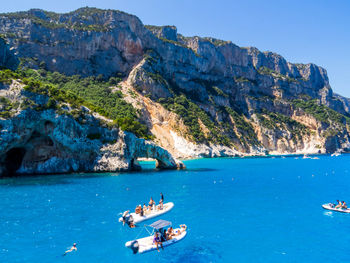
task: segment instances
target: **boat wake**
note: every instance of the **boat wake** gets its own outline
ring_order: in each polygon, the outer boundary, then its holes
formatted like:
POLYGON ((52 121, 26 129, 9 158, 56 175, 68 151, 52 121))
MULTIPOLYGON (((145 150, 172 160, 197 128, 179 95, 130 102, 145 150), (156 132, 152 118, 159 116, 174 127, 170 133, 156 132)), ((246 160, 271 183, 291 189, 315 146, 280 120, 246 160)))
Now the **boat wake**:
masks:
POLYGON ((322 213, 326 216, 333 217, 333 213, 329 211, 322 213))

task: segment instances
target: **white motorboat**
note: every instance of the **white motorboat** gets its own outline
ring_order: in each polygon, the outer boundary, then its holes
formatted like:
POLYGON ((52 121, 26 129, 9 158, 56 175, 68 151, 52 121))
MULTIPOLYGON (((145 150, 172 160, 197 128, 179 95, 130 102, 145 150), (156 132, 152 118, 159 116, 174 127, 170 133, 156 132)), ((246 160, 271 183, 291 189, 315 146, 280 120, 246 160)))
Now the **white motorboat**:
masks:
POLYGON ((335 208, 334 204, 330 203, 326 203, 328 204, 323 204, 322 207, 327 210, 335 211, 345 213, 350 213, 350 208, 345 209, 341 208, 335 208))
MULTIPOLYGON (((171 221, 159 220, 149 225, 145 225, 145 228, 150 235, 150 236, 145 237, 138 239, 132 240, 125 243, 125 246, 132 249, 133 253, 135 254, 139 253, 140 254, 158 249, 154 241, 154 235, 156 232, 163 233, 163 229, 172 225, 171 221), (148 230, 147 227, 151 228, 153 230, 151 231, 148 230)), ((163 248, 170 245, 174 244, 182 240, 186 235, 187 233, 185 225, 184 227, 177 228, 173 230, 174 236, 170 239, 162 242, 163 248)), ((161 247, 159 244, 158 248, 160 251, 161 247)))
MULTIPOLYGON (((149 219, 159 216, 168 212, 174 207, 174 203, 173 202, 169 202, 164 204, 162 209, 160 209, 156 207, 150 210, 147 210, 142 217, 140 214, 132 213, 130 213, 131 218, 132 217, 134 225, 135 224, 136 224, 149 219)), ((123 222, 123 217, 119 217, 119 222, 123 222)))

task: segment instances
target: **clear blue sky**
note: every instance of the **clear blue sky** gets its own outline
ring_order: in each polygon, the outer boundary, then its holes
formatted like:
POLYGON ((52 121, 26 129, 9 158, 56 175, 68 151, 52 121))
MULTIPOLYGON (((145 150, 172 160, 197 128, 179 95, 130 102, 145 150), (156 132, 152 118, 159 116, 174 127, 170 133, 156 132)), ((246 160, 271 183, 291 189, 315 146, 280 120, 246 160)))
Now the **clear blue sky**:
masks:
POLYGON ((331 85, 334 91, 350 98, 350 0, 344 0, 248 0, 129 0, 61 0, 57 1, 39 0, 3 0, 0 6, 0 12, 10 12, 27 10, 31 8, 38 8, 62 13, 86 6, 121 10, 138 16, 144 24, 163 25, 176 25, 179 33, 188 36, 196 35, 203 36, 210 36, 231 41, 240 46, 254 46, 263 51, 269 50, 280 54, 292 62, 307 63, 312 62, 327 69, 331 85))

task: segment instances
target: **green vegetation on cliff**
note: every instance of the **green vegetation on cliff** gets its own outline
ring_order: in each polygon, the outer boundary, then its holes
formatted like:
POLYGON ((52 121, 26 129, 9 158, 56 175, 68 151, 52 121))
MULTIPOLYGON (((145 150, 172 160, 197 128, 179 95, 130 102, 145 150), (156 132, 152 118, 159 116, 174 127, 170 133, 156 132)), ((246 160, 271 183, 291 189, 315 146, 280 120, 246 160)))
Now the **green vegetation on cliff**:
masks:
POLYGON ((193 140, 199 143, 211 142, 225 145, 229 146, 231 144, 228 137, 220 133, 220 131, 216 124, 211 120, 207 113, 189 99, 183 94, 177 95, 173 98, 167 98, 169 99, 161 98, 158 102, 160 103, 167 109, 176 113, 183 119, 184 123, 189 129, 193 140), (205 127, 210 132, 205 132, 204 127, 201 127, 201 124, 206 126, 205 127))
POLYGON ((294 78, 292 78, 286 75, 281 74, 272 69, 269 68, 265 66, 263 66, 258 69, 257 70, 259 74, 264 75, 270 75, 278 79, 288 81, 289 83, 292 82, 298 82, 298 80, 294 78))
POLYGON ((305 100, 297 99, 292 101, 293 104, 295 108, 299 108, 316 118, 319 121, 327 124, 331 124, 332 122, 343 126, 347 123, 350 123, 350 119, 347 117, 326 106, 319 103, 316 99, 312 100, 305 100))
POLYGON ((16 73, 9 70, 4 70, 0 71, 0 83, 10 84, 13 79, 20 79, 25 85, 24 89, 30 92, 49 96, 48 104, 40 106, 32 102, 28 102, 22 107, 29 107, 33 106, 35 110, 42 110, 52 108, 64 113, 57 103, 69 103, 72 108, 78 108, 82 106, 86 106, 91 110, 98 113, 107 118, 113 119, 115 124, 123 130, 134 132, 137 136, 145 138, 151 138, 147 127, 139 122, 137 113, 131 104, 125 102, 120 91, 113 92, 109 87, 115 85, 121 80, 116 78, 111 78, 105 82, 102 77, 94 77, 82 78, 78 76, 73 76, 69 77, 56 72, 49 72, 42 70, 37 71, 29 69, 16 73))
POLYGON ((19 78, 19 75, 16 73, 8 69, 3 69, 5 70, 0 70, 0 83, 7 84, 11 84, 13 78, 14 79, 19 78))
POLYGON ((319 103, 316 99, 308 100, 297 99, 292 101, 293 106, 296 108, 302 109, 304 112, 314 117, 318 121, 327 125, 326 129, 322 131, 322 136, 327 138, 328 137, 332 137, 347 130, 350 124, 350 120, 349 116, 346 116, 326 106, 319 103))
POLYGON ((223 40, 210 37, 206 37, 202 38, 203 40, 208 41, 214 45, 216 46, 220 46, 232 43, 231 41, 227 41, 223 40))
POLYGON ((301 139, 303 135, 308 135, 310 134, 310 130, 304 125, 299 122, 294 120, 288 116, 275 112, 270 112, 264 109, 259 113, 255 113, 258 118, 262 126, 271 130, 282 130, 289 131, 292 136, 292 140, 301 139))
POLYGON ((233 121, 233 126, 241 136, 239 138, 242 144, 247 147, 250 145, 258 145, 260 144, 257 138, 256 134, 252 125, 247 121, 245 119, 243 114, 240 114, 236 111, 229 107, 225 107, 225 111, 230 115, 233 121))
POLYGON ((14 107, 13 103, 11 101, 4 97, 0 97, 0 117, 5 118, 10 118, 12 114, 11 115, 11 111, 14 107))
POLYGON ((215 116, 211 115, 210 111, 204 109, 199 106, 202 104, 198 104, 198 94, 192 91, 185 93, 176 86, 169 78, 167 81, 169 90, 173 94, 173 98, 162 98, 158 100, 165 108, 178 114, 183 120, 185 125, 188 127, 191 139, 198 143, 211 143, 234 147, 237 143, 248 150, 250 146, 256 146, 260 145, 253 127, 243 114, 237 112, 230 107, 225 107, 218 105, 216 105, 214 97, 221 97, 227 100, 230 96, 217 86, 215 82, 206 81, 197 79, 193 79, 192 81, 197 83, 204 87, 209 95, 209 100, 213 106, 213 111, 215 110, 216 114, 215 116))

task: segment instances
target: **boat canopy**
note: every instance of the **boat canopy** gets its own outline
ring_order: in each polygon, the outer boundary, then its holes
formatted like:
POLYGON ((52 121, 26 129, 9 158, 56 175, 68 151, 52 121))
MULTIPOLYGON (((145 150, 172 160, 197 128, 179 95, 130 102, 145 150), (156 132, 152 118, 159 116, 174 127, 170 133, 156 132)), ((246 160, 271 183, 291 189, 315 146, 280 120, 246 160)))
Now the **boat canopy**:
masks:
POLYGON ((172 223, 169 221, 163 220, 159 220, 155 222, 150 225, 149 226, 157 230, 158 230, 165 227, 170 226, 172 223))

